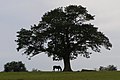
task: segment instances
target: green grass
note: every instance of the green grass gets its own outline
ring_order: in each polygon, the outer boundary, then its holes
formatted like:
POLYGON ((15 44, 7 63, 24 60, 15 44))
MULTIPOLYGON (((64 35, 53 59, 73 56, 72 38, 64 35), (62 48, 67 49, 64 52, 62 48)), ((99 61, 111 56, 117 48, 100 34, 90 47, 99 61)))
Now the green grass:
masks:
POLYGON ((8 73, 2 72, 0 74, 0 80, 120 80, 120 72, 18 72, 20 73, 16 72, 12 72, 8 73))

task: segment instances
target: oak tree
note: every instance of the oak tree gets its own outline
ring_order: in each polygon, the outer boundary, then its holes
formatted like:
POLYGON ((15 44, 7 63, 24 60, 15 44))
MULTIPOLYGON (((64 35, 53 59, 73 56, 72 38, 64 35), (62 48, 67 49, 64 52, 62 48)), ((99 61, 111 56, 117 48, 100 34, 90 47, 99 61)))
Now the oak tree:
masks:
POLYGON ((22 28, 21 30, 17 32, 17 39, 16 41, 18 46, 17 49, 18 51, 24 49, 23 53, 31 57, 32 57, 38 54, 43 53, 47 54, 48 56, 53 58, 53 60, 63 60, 64 64, 64 68, 63 71, 72 71, 70 63, 70 60, 74 60, 75 59, 80 55, 84 57, 89 58, 92 53, 91 50, 95 52, 100 52, 102 46, 109 50, 112 46, 112 45, 109 40, 103 33, 99 31, 97 27, 90 23, 91 20, 94 20, 94 16, 88 13, 88 12, 84 6, 83 8, 80 4, 79 6, 75 5, 71 5, 64 7, 60 7, 50 11, 46 13, 42 16, 41 20, 38 25, 36 25, 34 24, 29 30, 25 29, 22 28))

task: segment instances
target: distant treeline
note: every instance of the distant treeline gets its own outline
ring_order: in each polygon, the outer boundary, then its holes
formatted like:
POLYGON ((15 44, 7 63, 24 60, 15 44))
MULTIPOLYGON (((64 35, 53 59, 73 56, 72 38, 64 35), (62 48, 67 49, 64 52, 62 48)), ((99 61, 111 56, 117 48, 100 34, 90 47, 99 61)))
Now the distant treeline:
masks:
MULTIPOLYGON (((25 72, 29 71, 26 69, 25 64, 22 63, 22 61, 17 61, 19 62, 13 61, 11 62, 9 62, 4 65, 4 72, 25 72)), ((89 72, 102 71, 117 71, 117 67, 113 65, 109 65, 106 67, 100 66, 98 70, 92 70, 86 69, 82 69, 81 72, 89 72)), ((42 70, 40 70, 33 68, 32 72, 39 72, 42 70)), ((79 71, 78 70, 78 72, 79 72, 79 71)))

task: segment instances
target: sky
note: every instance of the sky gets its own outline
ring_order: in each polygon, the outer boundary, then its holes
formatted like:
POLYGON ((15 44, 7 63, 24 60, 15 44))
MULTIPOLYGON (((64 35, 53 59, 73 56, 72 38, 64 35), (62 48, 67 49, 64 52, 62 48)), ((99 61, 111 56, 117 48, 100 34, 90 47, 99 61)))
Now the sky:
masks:
POLYGON ((40 54, 34 57, 30 60, 28 60, 26 55, 22 55, 22 52, 18 52, 16 51, 17 45, 15 42, 17 33, 16 32, 20 30, 22 28, 29 29, 31 25, 38 24, 41 19, 42 15, 48 11, 49 11, 55 8, 68 6, 69 5, 82 5, 82 6, 87 8, 88 12, 93 15, 95 15, 95 20, 91 22, 93 24, 97 27, 98 27, 100 31, 104 33, 110 40, 113 46, 111 50, 109 51, 103 48, 101 49, 101 53, 93 53, 91 56, 91 58, 87 59, 81 56, 79 56, 76 60, 72 61, 71 62, 72 69, 75 71, 83 69, 92 69, 99 68, 99 66, 104 66, 113 65, 117 66, 118 69, 120 69, 120 55, 119 51, 120 45, 120 7, 119 2, 120 4, 120 0, 0 0, 0 71, 3 71, 4 69, 4 64, 8 63, 6 62, 17 61, 21 61, 26 64, 25 65, 28 70, 32 70, 34 68, 38 69, 42 71, 51 71, 53 65, 59 65, 63 67, 63 63, 62 61, 58 62, 51 60, 53 59, 44 54, 40 54))

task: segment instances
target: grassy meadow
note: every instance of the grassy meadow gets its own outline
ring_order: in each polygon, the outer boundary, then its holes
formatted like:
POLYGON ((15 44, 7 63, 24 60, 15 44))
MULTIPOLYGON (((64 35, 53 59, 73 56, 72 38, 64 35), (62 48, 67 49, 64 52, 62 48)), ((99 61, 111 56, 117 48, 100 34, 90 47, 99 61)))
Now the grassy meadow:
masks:
POLYGON ((5 72, 1 72, 0 75, 0 80, 120 80, 120 72, 7 72, 9 73, 5 72))

